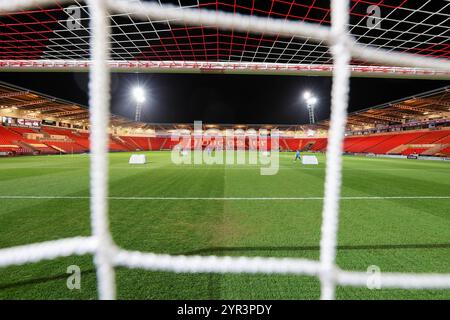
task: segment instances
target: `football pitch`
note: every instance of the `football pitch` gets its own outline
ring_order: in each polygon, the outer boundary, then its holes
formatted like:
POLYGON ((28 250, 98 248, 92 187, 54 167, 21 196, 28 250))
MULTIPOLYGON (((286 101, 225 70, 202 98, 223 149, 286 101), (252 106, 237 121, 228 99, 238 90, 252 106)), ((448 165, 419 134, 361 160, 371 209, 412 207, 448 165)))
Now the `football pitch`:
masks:
MULTIPOLYGON (((110 226, 115 242, 125 249, 179 255, 262 256, 319 259, 319 248, 326 156, 318 154, 319 166, 305 166, 293 162, 294 153, 281 153, 279 173, 272 176, 260 175, 260 166, 253 165, 174 165, 169 152, 145 152, 149 161, 146 165, 128 165, 129 153, 110 153, 109 198, 110 226)), ((450 273, 450 162, 442 162, 345 156, 344 160, 343 181, 337 260, 339 267, 346 270, 366 271, 369 266, 378 266, 382 272, 423 272, 450 273)), ((70 237, 90 235, 89 186, 89 155, 66 155, 7 158, 0 158, 0 248, 70 237)), ((186 274, 117 268, 117 294, 119 299, 319 299, 320 285, 317 278, 291 275, 207 274, 186 274)), ((0 299, 97 299, 95 268, 90 255, 62 258, 21 266, 0 268, 0 299), (81 268, 81 289, 68 290, 66 268, 72 264, 81 268)), ((450 299, 450 290, 403 290, 395 289, 371 290, 364 288, 337 287, 337 299, 450 299)))

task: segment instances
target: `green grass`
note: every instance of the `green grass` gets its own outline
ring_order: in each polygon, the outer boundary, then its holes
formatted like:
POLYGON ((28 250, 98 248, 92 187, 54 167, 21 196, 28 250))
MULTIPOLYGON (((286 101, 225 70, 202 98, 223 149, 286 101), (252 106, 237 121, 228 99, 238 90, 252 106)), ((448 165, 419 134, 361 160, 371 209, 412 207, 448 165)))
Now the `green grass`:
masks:
MULTIPOLYGON (((322 200, 122 200, 110 200, 109 216, 114 240, 126 249, 175 254, 294 257, 318 259, 322 200)), ((450 199, 366 199, 342 201, 337 262, 343 269, 365 271, 369 265, 376 265, 386 272, 450 272, 450 199)), ((143 166, 129 166, 127 153, 110 155, 110 196, 123 197, 323 197, 324 156, 319 156, 319 167, 305 167, 292 162, 293 154, 281 154, 280 169, 276 176, 261 176, 257 166, 194 165, 173 165, 168 152, 148 153, 150 163, 143 166)), ((118 298, 127 299, 317 299, 319 295, 319 280, 311 277, 276 275, 202 274, 179 274, 117 268, 118 298)), ((345 157, 344 166, 343 196, 450 196, 450 163, 412 160, 345 157)), ((68 237, 90 234, 88 199, 0 199, 0 248, 68 237)), ((0 299, 93 299, 97 298, 95 270, 90 256, 64 258, 21 266, 0 268, 0 299), (66 289, 66 267, 73 264, 80 265, 82 272, 81 290, 66 289)), ((0 159, 0 196, 89 196, 88 155, 8 158, 0 159)), ((339 299, 450 299, 450 290, 369 290, 365 288, 339 287, 337 293, 339 299)))

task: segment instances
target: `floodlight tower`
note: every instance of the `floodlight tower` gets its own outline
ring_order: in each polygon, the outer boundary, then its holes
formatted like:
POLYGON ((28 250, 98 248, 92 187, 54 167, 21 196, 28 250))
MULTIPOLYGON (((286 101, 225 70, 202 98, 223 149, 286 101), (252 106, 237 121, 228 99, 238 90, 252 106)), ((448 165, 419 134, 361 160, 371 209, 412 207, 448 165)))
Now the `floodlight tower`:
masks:
POLYGON ((132 94, 136 103, 135 117, 135 121, 139 122, 141 119, 141 117, 142 103, 145 102, 145 94, 144 90, 140 87, 136 87, 132 89, 132 94))
POLYGON ((306 91, 303 95, 303 97, 306 102, 307 107, 309 114, 309 118, 310 124, 314 124, 315 123, 314 106, 315 106, 317 102, 317 98, 314 96, 308 91, 306 91))

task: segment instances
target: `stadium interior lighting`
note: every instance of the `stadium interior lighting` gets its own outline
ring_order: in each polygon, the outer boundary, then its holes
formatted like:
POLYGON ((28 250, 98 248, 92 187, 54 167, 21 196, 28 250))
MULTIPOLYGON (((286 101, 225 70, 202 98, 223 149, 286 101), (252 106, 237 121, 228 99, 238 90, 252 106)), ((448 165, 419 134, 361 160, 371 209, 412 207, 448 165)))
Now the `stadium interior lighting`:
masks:
POLYGON ((303 97, 306 102, 309 115, 310 124, 314 124, 315 123, 314 106, 317 102, 317 98, 315 96, 314 97, 310 91, 305 91, 303 95, 303 97))
POLYGON ((143 103, 145 100, 145 94, 144 90, 140 87, 134 87, 132 91, 132 94, 137 103, 143 103))
POLYGON ((315 96, 314 97, 310 91, 305 91, 303 95, 304 100, 307 102, 308 108, 316 104, 317 102, 317 98, 315 96))
POLYGON ((305 91, 307 92, 304 92, 303 97, 306 101, 307 100, 311 98, 312 96, 310 92, 309 91, 305 91))
POLYGON ((312 97, 308 99, 307 102, 308 105, 313 106, 317 103, 317 98, 313 97, 312 97))
POLYGON ((143 88, 139 86, 135 86, 132 90, 132 94, 136 102, 135 117, 135 121, 140 122, 141 120, 142 107, 142 103, 145 102, 146 98, 145 96, 145 92, 143 88))

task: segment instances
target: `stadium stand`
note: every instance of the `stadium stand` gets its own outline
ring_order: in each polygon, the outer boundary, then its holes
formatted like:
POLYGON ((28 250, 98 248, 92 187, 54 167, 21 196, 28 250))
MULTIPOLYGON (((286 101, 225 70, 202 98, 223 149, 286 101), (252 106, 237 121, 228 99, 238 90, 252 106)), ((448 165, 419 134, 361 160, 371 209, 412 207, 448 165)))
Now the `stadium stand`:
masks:
POLYGON ((126 136, 122 136, 121 138, 130 144, 138 146, 139 149, 142 150, 151 150, 150 138, 148 137, 136 137, 126 136))
POLYGON ((389 138, 385 139, 382 139, 372 146, 367 148, 363 151, 369 153, 381 154, 385 154, 390 153, 390 151, 401 145, 410 143, 410 142, 419 137, 425 134, 422 132, 416 132, 412 133, 402 133, 389 135, 389 138))
POLYGON ((14 127, 10 127, 9 130, 14 132, 23 136, 24 134, 29 133, 34 133, 38 132, 30 128, 14 127))
POLYGON ((59 141, 45 141, 45 144, 63 153, 81 153, 86 152, 86 149, 81 146, 78 144, 73 142, 59 141))
POLYGON ((119 136, 120 139, 129 146, 130 150, 140 151, 145 150, 144 148, 135 141, 133 137, 129 136, 119 136))
POLYGON ((167 137, 164 143, 161 147, 161 150, 172 150, 179 142, 180 141, 173 140, 169 137, 167 137))
POLYGON ((77 132, 79 133, 74 133, 71 137, 71 139, 75 141, 78 144, 83 147, 86 151, 89 150, 90 145, 89 138, 89 133, 81 132, 77 132))
POLYGON ((113 136, 112 134, 111 139, 115 141, 124 148, 125 148, 126 151, 135 151, 140 149, 135 148, 137 147, 129 143, 123 139, 119 136, 113 136))
POLYGON ((382 143, 387 140, 392 138, 392 135, 382 135, 380 136, 377 135, 373 136, 369 136, 354 138, 350 137, 345 140, 357 140, 349 146, 348 146, 344 149, 346 152, 355 153, 362 153, 369 149, 374 147, 382 143))
POLYGON ((2 126, 0 126, 0 141, 2 144, 3 145, 14 145, 14 141, 17 140, 17 136, 6 128, 2 126))
POLYGON ((0 133, 0 138, 2 142, 2 146, 6 145, 5 149, 7 149, 11 151, 15 151, 15 154, 31 154, 35 153, 39 154, 44 153, 56 153, 56 150, 49 147, 44 144, 38 143, 38 141, 25 138, 21 133, 20 135, 21 130, 17 128, 8 128, 1 126, 0 133))
POLYGON ((47 126, 43 126, 41 129, 41 132, 43 132, 47 133, 51 135, 63 135, 69 137, 70 139, 72 135, 73 137, 73 133, 71 130, 58 128, 52 128, 47 126))
POLYGON ((446 156, 449 156, 450 158, 450 146, 440 151, 440 153, 446 156))
POLYGON ((442 139, 447 136, 450 135, 450 131, 431 131, 416 139, 412 141, 411 142, 411 143, 416 144, 430 144, 434 143, 439 140, 442 139))
MULTIPOLYGON (((450 116, 448 105, 450 98, 450 87, 446 87, 349 114, 347 129, 347 136, 344 142, 344 152, 349 153, 400 154, 418 153, 428 156, 437 155, 442 156, 447 155, 450 143, 450 116)), ((88 152, 90 147, 88 124, 89 113, 88 108, 64 101, 22 88, 0 82, 0 92, 4 92, 0 99, 0 114, 2 118, 2 124, 0 128, 0 151, 15 155, 30 154, 76 153, 88 152), (44 122, 43 114, 53 120, 44 122), (28 118, 33 110, 32 120, 28 118), (60 114, 65 115, 59 122, 60 114), (77 120, 71 121, 71 115, 77 120), (42 100, 48 101, 43 106, 42 100)), ((114 134, 110 135, 109 147, 110 151, 147 151, 170 150, 181 142, 170 138, 174 130, 190 135, 194 130, 193 124, 156 124, 135 122, 117 115, 111 115, 110 121, 114 134)), ((257 132, 262 129, 275 128, 280 132, 279 147, 281 151, 296 151, 326 152, 327 142, 326 136, 330 120, 324 120, 311 127, 307 125, 218 125, 204 124, 204 130, 213 128, 223 132, 228 129, 246 132, 257 132)), ((213 147, 232 148, 251 148, 264 149, 263 143, 270 147, 271 138, 254 140, 247 137, 243 143, 241 138, 225 142, 220 146, 214 135, 208 135, 207 139, 197 146, 204 149, 213 147)), ((193 138, 188 141, 194 149, 199 142, 193 138)))
POLYGON ((0 126, 0 150, 1 152, 5 152, 18 153, 19 155, 20 147, 15 142, 16 140, 14 135, 10 133, 7 129, 2 126, 0 126))
POLYGON ((280 138, 280 147, 288 151, 294 151, 298 150, 307 151, 307 150, 314 151, 325 151, 327 144, 327 138, 305 138, 307 139, 301 138, 280 138))
POLYGON ((283 141, 285 145, 287 150, 293 151, 301 149, 301 139, 289 138, 283 138, 282 141, 283 141))
POLYGON ((428 148, 408 148, 404 150, 400 153, 403 155, 417 154, 419 155, 423 153, 428 148))
MULTIPOLYGON (((450 144, 450 130, 420 130, 418 131, 408 131, 348 136, 344 142, 344 152, 349 153, 399 154, 406 155, 414 153, 429 155, 444 155, 449 152, 446 144, 450 144)), ((40 131, 36 129, 15 127, 8 127, 0 126, 0 152, 10 152, 14 154, 28 154, 81 153, 89 151, 89 132, 46 127, 42 127, 40 131), (31 133, 44 135, 36 141, 23 136, 31 133)), ((109 151, 119 152, 124 151, 148 151, 171 150, 182 140, 171 139, 170 135, 166 135, 153 137, 125 135, 116 136, 110 135, 109 151)), ((292 138, 282 137, 279 142, 280 150, 285 151, 294 151, 299 150, 317 152, 325 152, 327 145, 327 138, 323 137, 292 138)), ((257 144, 252 146, 260 150, 264 149, 264 142, 270 149, 271 143, 271 138, 252 140, 247 137, 242 144, 242 140, 237 138, 227 146, 224 138, 222 148, 244 148, 248 150, 252 142, 257 144)), ((219 147, 219 143, 214 137, 210 137, 200 146, 204 149, 208 147, 219 147)), ((195 147, 196 140, 191 138, 191 148, 195 147)))
POLYGON ((110 151, 130 151, 127 147, 118 141, 113 139, 114 138, 110 137, 109 146, 110 151))
POLYGON ((162 148, 165 143, 167 139, 166 137, 151 137, 150 140, 150 150, 162 150, 162 148))
POLYGON ((44 133, 44 137, 41 141, 61 153, 82 153, 88 151, 89 147, 87 142, 86 146, 80 144, 76 142, 75 138, 77 135, 70 130, 66 129, 59 129, 47 127, 41 127, 41 132, 44 133), (58 135, 58 139, 54 138, 58 135))
POLYGON ((56 154, 60 151, 46 144, 42 143, 38 142, 40 143, 29 143, 28 145, 37 150, 39 154, 56 154))
POLYGON ((450 131, 446 131, 448 132, 448 135, 441 139, 440 139, 434 143, 445 144, 450 144, 450 131))
MULTIPOLYGON (((310 150, 313 151, 325 151, 327 146, 327 139, 325 138, 314 139, 314 143, 312 146, 310 150)), ((306 143, 308 143, 307 141, 306 143)))

